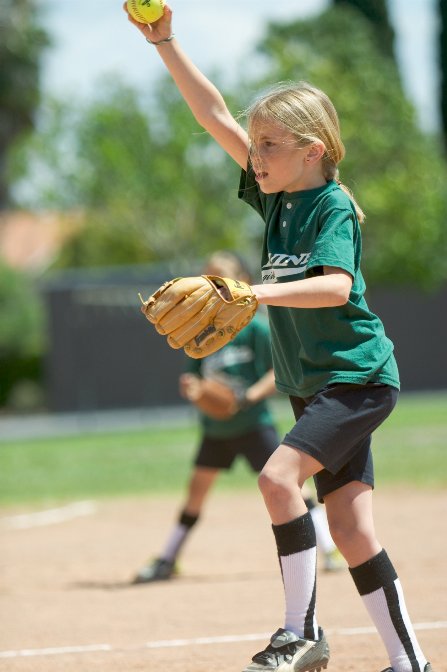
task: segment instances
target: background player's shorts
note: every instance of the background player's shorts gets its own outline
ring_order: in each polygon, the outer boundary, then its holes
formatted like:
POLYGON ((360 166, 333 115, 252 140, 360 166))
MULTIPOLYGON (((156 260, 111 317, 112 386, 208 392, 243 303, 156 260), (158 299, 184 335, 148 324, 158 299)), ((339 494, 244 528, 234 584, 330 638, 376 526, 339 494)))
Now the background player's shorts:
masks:
POLYGON ((310 398, 289 397, 297 423, 284 438, 283 443, 310 455, 324 465, 325 469, 313 476, 319 501, 322 502, 325 495, 352 481, 359 481, 374 486, 374 475, 371 448, 371 434, 381 424, 394 408, 399 394, 397 389, 385 384, 334 384, 328 386, 310 398))
POLYGON ((229 438, 216 438, 204 436, 200 445, 195 461, 195 466, 229 470, 238 455, 242 455, 248 462, 255 472, 260 472, 269 458, 279 445, 280 441, 275 428, 270 425, 260 425, 256 429, 244 434, 229 438))

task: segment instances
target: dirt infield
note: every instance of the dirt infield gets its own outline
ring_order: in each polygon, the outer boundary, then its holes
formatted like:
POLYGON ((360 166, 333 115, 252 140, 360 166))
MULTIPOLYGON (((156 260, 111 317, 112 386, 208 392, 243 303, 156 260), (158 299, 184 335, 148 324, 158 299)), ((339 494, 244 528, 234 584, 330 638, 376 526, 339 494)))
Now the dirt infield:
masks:
MULTIPOLYGON (((147 557, 157 553, 177 512, 178 501, 169 498, 103 501, 69 510, 65 521, 15 517, 24 511, 0 510, 1 573, 0 578, 0 670, 10 672, 159 672, 239 672, 255 652, 264 647, 266 636, 283 624, 283 593, 269 522, 257 490, 249 493, 215 493, 204 516, 184 551, 181 576, 171 582, 142 586, 128 585, 132 574, 147 557)), ((447 638, 447 604, 446 541, 447 493, 381 489, 375 495, 376 521, 379 537, 392 558, 405 589, 407 605, 421 643, 436 672, 447 672, 445 649, 447 638)), ((330 672, 378 672, 387 666, 386 654, 346 570, 336 574, 319 573, 318 594, 318 619, 327 632, 332 652, 330 672)))

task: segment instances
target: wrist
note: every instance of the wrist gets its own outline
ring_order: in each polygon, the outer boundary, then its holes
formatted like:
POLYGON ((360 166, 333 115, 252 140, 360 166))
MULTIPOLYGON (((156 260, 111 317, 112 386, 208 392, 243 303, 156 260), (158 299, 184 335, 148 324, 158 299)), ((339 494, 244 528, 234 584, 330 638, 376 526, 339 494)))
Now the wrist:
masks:
POLYGON ((162 45, 166 43, 168 43, 174 39, 175 35, 175 33, 170 33, 172 34, 168 37, 161 40, 155 41, 150 40, 149 38, 145 38, 148 43, 154 46, 162 45))
POLYGON ((266 299, 265 292, 265 288, 262 284, 260 285, 252 285, 251 288, 252 291, 259 304, 265 303, 266 299))
POLYGON ((243 410, 256 403, 252 396, 250 392, 250 388, 245 390, 241 390, 236 393, 236 401, 238 410, 243 410))

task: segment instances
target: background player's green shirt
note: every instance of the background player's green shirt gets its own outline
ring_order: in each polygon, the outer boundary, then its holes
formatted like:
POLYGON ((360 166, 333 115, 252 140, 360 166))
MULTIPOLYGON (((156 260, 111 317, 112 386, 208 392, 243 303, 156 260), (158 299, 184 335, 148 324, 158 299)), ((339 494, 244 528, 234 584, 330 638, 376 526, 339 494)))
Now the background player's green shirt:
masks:
MULTIPOLYGON (((272 368, 271 341, 267 319, 258 314, 253 319, 239 334, 222 349, 203 359, 188 359, 186 371, 205 377, 218 376, 231 386, 245 390, 256 382, 272 368)), ((205 436, 219 438, 227 438, 244 434, 262 425, 273 425, 273 419, 266 401, 265 400, 242 409, 229 419, 223 420, 215 420, 203 414, 199 414, 205 436)))
POLYGON ((274 370, 278 389, 288 394, 303 397, 311 396, 328 384, 339 383, 364 384, 370 382, 384 383, 399 388, 399 376, 393 353, 393 343, 386 337, 381 320, 370 311, 364 298, 365 284, 360 270, 361 248, 361 232, 353 204, 345 192, 333 180, 319 188, 291 193, 262 194, 252 171, 250 166, 247 171, 242 171, 239 196, 259 213, 266 224, 262 256, 262 283, 290 282, 323 274, 323 266, 332 266, 347 270, 354 280, 348 303, 344 306, 309 309, 294 309, 279 307, 268 307, 271 332, 274 370))

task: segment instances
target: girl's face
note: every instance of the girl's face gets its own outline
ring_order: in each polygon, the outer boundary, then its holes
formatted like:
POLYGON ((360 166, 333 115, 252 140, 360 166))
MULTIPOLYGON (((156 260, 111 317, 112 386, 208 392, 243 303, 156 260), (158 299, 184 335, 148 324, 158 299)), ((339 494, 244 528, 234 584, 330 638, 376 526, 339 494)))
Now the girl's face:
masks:
POLYGON ((282 191, 289 193, 323 186, 326 182, 322 171, 321 156, 315 157, 314 144, 299 148, 296 137, 279 125, 273 123, 258 125, 254 124, 251 129, 249 153, 258 183, 263 193, 276 193, 282 191))

